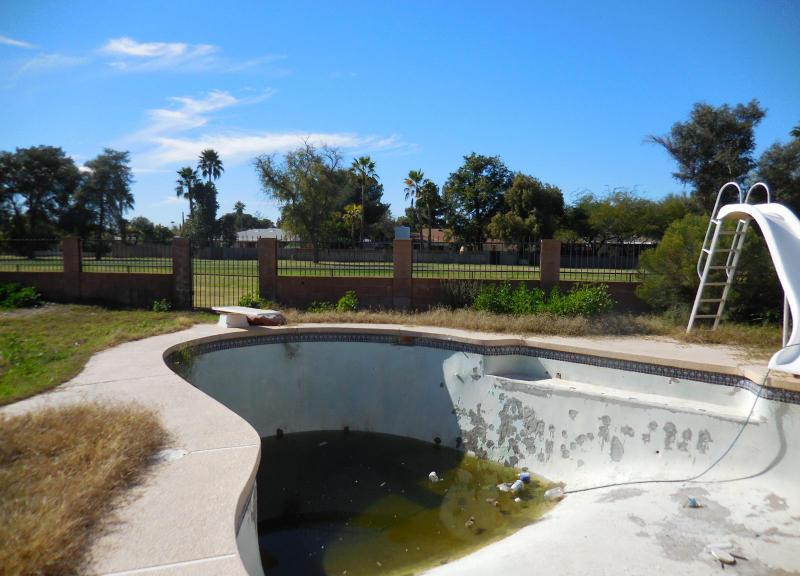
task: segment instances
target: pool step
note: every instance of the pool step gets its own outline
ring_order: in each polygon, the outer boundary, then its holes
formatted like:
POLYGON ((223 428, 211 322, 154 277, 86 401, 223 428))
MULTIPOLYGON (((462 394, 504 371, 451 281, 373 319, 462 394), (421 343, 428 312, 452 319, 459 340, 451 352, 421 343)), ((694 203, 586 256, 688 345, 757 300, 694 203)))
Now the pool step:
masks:
MULTIPOLYGON (((750 409, 749 405, 743 407, 723 405, 691 399, 634 391, 582 382, 553 378, 533 378, 515 374, 486 374, 501 382, 518 383, 525 386, 517 390, 542 396, 549 393, 561 395, 577 396, 595 400, 618 402, 649 408, 665 409, 670 411, 706 415, 738 423, 746 423, 750 409)), ((754 416, 750 423, 766 422, 765 418, 758 418, 754 416)))

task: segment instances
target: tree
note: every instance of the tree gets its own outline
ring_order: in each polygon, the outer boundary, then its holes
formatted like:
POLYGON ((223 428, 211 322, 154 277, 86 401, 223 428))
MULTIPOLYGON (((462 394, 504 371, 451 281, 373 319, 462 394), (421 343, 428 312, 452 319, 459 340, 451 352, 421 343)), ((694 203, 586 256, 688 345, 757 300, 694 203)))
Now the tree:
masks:
POLYGON ((415 205, 415 201, 417 197, 425 179, 423 170, 410 170, 407 177, 404 180, 404 185, 405 199, 410 201, 410 205, 412 217, 411 225, 412 233, 415 225, 418 227, 418 219, 416 215, 415 205))
POLYGON ((286 154, 282 160, 273 155, 262 155, 255 160, 256 168, 264 192, 281 204, 281 224, 312 243, 314 262, 318 262, 321 245, 329 236, 335 225, 332 218, 340 199, 347 194, 348 181, 347 172, 340 169, 341 155, 337 149, 327 147, 317 148, 307 142, 303 146, 286 154))
POLYGON ((757 173, 758 179, 767 183, 773 194, 773 199, 788 206, 797 214, 800 215, 800 124, 792 130, 793 139, 786 144, 776 143, 771 146, 761 155, 757 173))
POLYGON ((129 222, 128 231, 129 236, 135 239, 136 242, 145 244, 150 243, 167 243, 175 234, 167 227, 159 224, 155 224, 147 218, 143 216, 139 216, 134 218, 129 222))
POLYGON ((703 103, 695 103, 688 121, 675 123, 667 136, 649 136, 646 141, 663 146, 678 164, 678 171, 672 174, 679 181, 693 186, 693 193, 701 209, 710 212, 713 207, 718 190, 726 182, 740 180, 755 167, 753 153, 755 145, 754 129, 767 113, 755 99, 745 105, 739 104, 732 108, 726 104, 718 107, 703 103))
POLYGON ((61 148, 46 146, 38 146, 27 148, 17 148, 14 154, 5 152, 0 159, 0 195, 0 202, 11 215, 12 224, 16 228, 15 233, 35 237, 41 235, 54 233, 56 221, 68 210, 81 180, 81 176, 72 159, 66 156, 61 148))
POLYGON ((195 204, 195 209, 194 214, 190 217, 189 222, 190 237, 195 244, 199 246, 209 246, 213 240, 215 232, 216 216, 219 205, 217 201, 217 192, 215 184, 210 182, 199 182, 194 186, 195 204))
POLYGON ((504 194, 510 185, 512 174, 498 156, 484 156, 473 153, 464 157, 464 164, 450 175, 444 187, 444 200, 446 208, 448 226, 458 238, 465 242, 479 244, 484 241, 486 228, 493 217, 503 208, 504 194))
POLYGON ((217 152, 212 149, 206 149, 201 152, 198 162, 198 168, 202 176, 206 178, 206 184, 210 183, 219 179, 224 169, 223 164, 217 152))
POLYGON ((798 125, 793 128, 790 133, 790 134, 793 138, 800 139, 800 123, 798 123, 798 125))
POLYGON ((345 224, 349 226, 350 230, 350 237, 353 242, 355 242, 355 225, 363 223, 363 207, 360 205, 352 203, 345 206, 342 215, 342 219, 345 224))
POLYGON ((341 175, 346 181, 341 193, 338 198, 337 212, 342 212, 345 206, 352 203, 363 205, 362 223, 364 230, 364 238, 375 240, 387 237, 384 230, 390 207, 382 201, 384 187, 376 176, 362 179, 350 168, 341 175))
POLYGON ((432 243, 432 228, 441 224, 441 214, 443 213, 444 205, 439 192, 439 187, 429 179, 425 178, 417 192, 417 207, 424 216, 423 219, 428 231, 427 237, 428 247, 430 250, 432 243))
POLYGON ((506 211, 496 214, 489 224, 488 231, 491 236, 509 242, 516 242, 520 251, 536 237, 553 238, 558 222, 564 213, 564 205, 563 194, 558 187, 544 183, 533 177, 518 172, 505 194, 506 211))
POLYGON ((175 190, 178 197, 182 197, 188 200, 190 211, 190 220, 194 214, 195 202, 195 189, 200 182, 197 176, 197 172, 193 168, 186 166, 177 171, 178 177, 175 190))
POLYGON ((100 155, 85 164, 91 172, 78 193, 78 201, 91 213, 95 232, 95 256, 98 260, 103 253, 102 244, 103 235, 117 230, 122 234, 124 212, 133 208, 134 200, 130 187, 133 181, 132 171, 129 165, 129 153, 106 148, 100 155))
POLYGON ((361 209, 360 237, 360 243, 363 243, 364 237, 364 230, 365 224, 363 216, 365 212, 365 192, 367 187, 371 180, 377 181, 378 177, 375 170, 376 166, 374 161, 368 156, 362 156, 353 160, 351 167, 352 171, 359 183, 361 194, 361 209))

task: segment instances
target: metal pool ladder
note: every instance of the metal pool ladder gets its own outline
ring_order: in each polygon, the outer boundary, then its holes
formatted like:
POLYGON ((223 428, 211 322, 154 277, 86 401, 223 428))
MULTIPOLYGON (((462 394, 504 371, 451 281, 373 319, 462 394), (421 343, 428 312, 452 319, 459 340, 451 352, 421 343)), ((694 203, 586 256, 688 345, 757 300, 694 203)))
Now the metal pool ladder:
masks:
POLYGON ((726 190, 730 187, 736 190, 737 203, 748 204, 755 188, 763 188, 766 193, 766 202, 770 203, 770 193, 766 184, 759 182, 750 187, 744 198, 740 186, 735 182, 728 182, 720 188, 710 219, 696 267, 700 282, 687 328, 687 333, 691 331, 696 320, 713 320, 712 331, 718 327, 732 285, 734 281, 739 260, 749 226, 749 219, 739 219, 736 223, 735 229, 725 229, 722 220, 718 218, 718 212, 722 205, 721 201, 726 190), (720 236, 730 236, 731 240, 728 248, 719 248, 720 236), (714 261, 717 254, 726 254, 724 265, 714 261), (709 305, 711 310, 700 311, 702 307, 709 305), (716 304, 716 311, 712 310, 716 304))

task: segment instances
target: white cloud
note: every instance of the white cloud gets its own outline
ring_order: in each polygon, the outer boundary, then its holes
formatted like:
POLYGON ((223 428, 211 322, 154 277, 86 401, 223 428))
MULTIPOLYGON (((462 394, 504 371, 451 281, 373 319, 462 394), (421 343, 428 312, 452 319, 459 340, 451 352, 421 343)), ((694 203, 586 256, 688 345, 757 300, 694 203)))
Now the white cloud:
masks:
POLYGON ((282 132, 227 129, 209 130, 210 123, 215 113, 231 107, 258 103, 270 97, 274 93, 271 89, 248 97, 237 97, 226 91, 216 90, 199 97, 171 97, 172 107, 153 109, 146 112, 148 123, 143 129, 127 138, 125 145, 133 148, 137 171, 157 171, 183 163, 193 163, 203 149, 214 148, 229 166, 250 161, 257 155, 284 152, 308 142, 318 146, 327 145, 353 151, 369 151, 402 149, 408 146, 395 136, 384 137, 366 136, 345 132, 316 132, 286 131, 282 132), (206 128, 206 133, 199 134, 198 129, 206 128))
POLYGON ((86 63, 86 58, 55 53, 43 54, 25 61, 17 70, 16 75, 59 69, 72 67, 86 63))
POLYGON ((109 65, 119 70, 134 71, 165 69, 179 67, 184 70, 190 71, 211 66, 217 63, 214 55, 220 50, 217 46, 206 44, 191 45, 178 42, 140 42, 128 37, 121 37, 108 40, 106 44, 100 48, 100 53, 114 57, 109 65))
POLYGON ((152 204, 152 206, 163 206, 182 205, 187 201, 185 199, 176 195, 171 196, 166 196, 156 203, 152 204))
POLYGON ((22 48, 30 49, 35 47, 34 45, 28 42, 11 38, 6 36, 0 35, 0 44, 22 48))
POLYGON ((154 139, 155 148, 145 156, 145 164, 165 165, 192 161, 196 159, 201 151, 207 148, 214 148, 229 164, 235 164, 250 160, 258 155, 287 151, 300 146, 305 142, 318 146, 326 145, 340 148, 374 150, 390 148, 403 145, 395 138, 380 138, 369 136, 360 136, 352 133, 320 132, 311 133, 295 132, 261 132, 250 134, 231 133, 202 135, 196 138, 177 138, 159 137, 154 139))

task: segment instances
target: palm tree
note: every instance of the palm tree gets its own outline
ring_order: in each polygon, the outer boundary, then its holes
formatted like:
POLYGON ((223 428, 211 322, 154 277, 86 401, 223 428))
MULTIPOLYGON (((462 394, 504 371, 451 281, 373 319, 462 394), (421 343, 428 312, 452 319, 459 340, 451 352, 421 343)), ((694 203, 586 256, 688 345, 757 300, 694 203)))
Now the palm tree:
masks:
POLYGON ((792 137, 799 139, 800 139, 800 123, 792 129, 790 133, 792 137))
POLYGON ((412 222, 412 233, 414 224, 417 219, 414 209, 415 200, 418 196, 424 180, 425 180, 424 173, 422 170, 410 170, 407 177, 404 181, 404 185, 405 199, 411 199, 411 208, 413 217, 412 222))
POLYGON ((350 225, 351 235, 351 240, 355 241, 355 226, 356 222, 363 222, 363 206, 352 203, 344 207, 342 218, 345 223, 350 225))
POLYGON ((351 167, 352 172, 355 174, 360 183, 361 191, 361 200, 362 214, 360 232, 360 243, 363 245, 364 235, 365 193, 366 186, 371 179, 377 180, 378 178, 375 168, 375 162, 368 156, 362 156, 353 160, 351 167))
POLYGON ((198 183, 197 172, 193 168, 186 166, 177 171, 179 177, 176 181, 176 186, 175 190, 178 197, 183 197, 189 201, 190 213, 190 218, 193 216, 195 200, 195 189, 198 183))
POLYGON ((217 180, 221 175, 224 170, 223 164, 217 152, 212 149, 207 149, 202 151, 199 157, 198 166, 202 176, 206 178, 206 182, 209 183, 213 180, 217 180))

